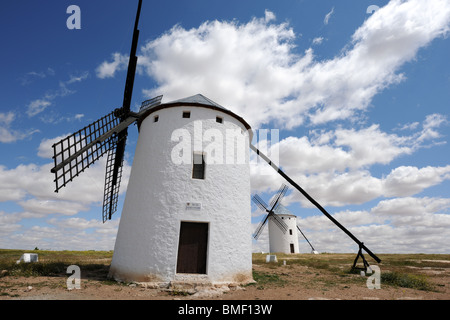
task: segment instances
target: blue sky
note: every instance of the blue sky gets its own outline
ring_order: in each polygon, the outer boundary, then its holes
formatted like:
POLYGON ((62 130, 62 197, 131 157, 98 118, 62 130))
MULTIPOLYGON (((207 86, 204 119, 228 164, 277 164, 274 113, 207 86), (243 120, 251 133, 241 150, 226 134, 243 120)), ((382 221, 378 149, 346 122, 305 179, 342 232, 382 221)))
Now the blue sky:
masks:
MULTIPOLYGON (((131 108, 137 109, 144 100, 162 93, 166 102, 201 93, 245 118, 255 128, 279 129, 279 141, 273 141, 271 154, 279 153, 279 163, 287 173, 374 252, 408 252, 449 253, 450 207, 449 119, 450 83, 449 51, 450 4, 448 0, 418 1, 306 1, 144 1, 140 20, 139 59, 131 108), (376 12, 366 12, 371 4, 380 7, 376 12)), ((51 142, 77 131, 121 105, 137 1, 78 1, 25 1, 1 4, 0 14, 2 47, 1 51, 0 142, 0 248, 113 250, 121 210, 106 224, 101 224, 101 202, 103 191, 104 168, 101 162, 79 177, 61 193, 54 194, 51 167, 51 142), (73 3, 81 8, 81 29, 68 30, 66 9, 73 3)), ((285 196, 284 205, 298 217, 299 225, 318 251, 335 252, 356 251, 355 243, 294 191, 285 196)), ((261 163, 251 166, 252 190, 268 202, 283 181, 271 168, 261 163)), ((137 129, 131 128, 126 151, 125 178, 120 205, 123 200, 137 139, 137 129)), ((254 245, 254 251, 267 251, 267 232, 254 245)), ((251 218, 255 228, 263 216, 254 206, 251 218)), ((309 252, 308 244, 300 239, 300 251, 309 252)))

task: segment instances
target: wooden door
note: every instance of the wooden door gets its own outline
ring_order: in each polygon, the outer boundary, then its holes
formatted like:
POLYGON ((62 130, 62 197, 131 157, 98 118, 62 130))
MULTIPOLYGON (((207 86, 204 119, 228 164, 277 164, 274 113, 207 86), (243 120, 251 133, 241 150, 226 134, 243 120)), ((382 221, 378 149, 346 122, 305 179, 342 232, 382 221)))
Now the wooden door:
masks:
POLYGON ((290 246, 290 253, 295 253, 294 246, 295 245, 291 243, 290 246))
POLYGON ((181 222, 177 264, 177 273, 189 273, 206 274, 207 243, 208 239, 208 223, 181 222))

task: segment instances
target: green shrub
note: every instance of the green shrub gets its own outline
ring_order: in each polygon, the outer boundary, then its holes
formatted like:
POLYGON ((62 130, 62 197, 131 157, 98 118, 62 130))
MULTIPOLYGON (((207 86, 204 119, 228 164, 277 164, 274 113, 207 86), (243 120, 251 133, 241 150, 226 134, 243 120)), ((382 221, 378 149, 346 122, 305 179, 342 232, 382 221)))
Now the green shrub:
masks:
POLYGON ((381 284, 386 284, 400 287, 409 288, 428 291, 432 289, 432 287, 427 280, 426 276, 407 274, 408 273, 390 272, 381 273, 381 284))

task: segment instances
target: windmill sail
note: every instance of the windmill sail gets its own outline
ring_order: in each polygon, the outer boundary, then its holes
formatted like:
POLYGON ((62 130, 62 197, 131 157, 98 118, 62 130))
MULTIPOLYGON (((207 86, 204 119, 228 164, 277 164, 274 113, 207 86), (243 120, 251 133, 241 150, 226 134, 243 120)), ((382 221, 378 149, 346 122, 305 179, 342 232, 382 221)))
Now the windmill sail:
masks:
POLYGON ((261 221, 253 235, 253 237, 257 240, 262 232, 265 225, 269 217, 269 215, 266 215, 262 221, 261 221))
POLYGON ((284 221, 274 212, 280 204, 281 200, 284 196, 288 188, 287 186, 283 184, 277 193, 273 198, 270 204, 270 210, 267 205, 258 195, 254 195, 252 199, 259 208, 263 211, 268 213, 260 223, 257 228, 253 235, 253 237, 257 240, 262 232, 268 220, 271 219, 280 229, 284 233, 287 231, 288 227, 284 221))
POLYGON ((270 202, 270 206, 275 210, 278 205, 279 205, 282 198, 283 198, 287 191, 288 188, 284 183, 280 188, 278 192, 277 191, 277 196, 273 197, 272 201, 270 202))
POLYGON ((268 205, 257 195, 254 195, 253 198, 252 198, 255 203, 262 211, 267 211, 268 213, 268 208, 267 210, 268 205))
MULTIPOLYGON (((127 75, 126 80, 122 107, 117 109, 86 127, 53 145, 54 157, 54 166, 50 171, 55 174, 56 193, 58 191, 101 157, 108 152, 103 203, 103 222, 111 217, 116 210, 123 165, 128 126, 137 120, 142 114, 131 112, 130 108, 137 62, 136 52, 139 35, 138 24, 143 0, 139 0, 136 16, 127 75)), ((160 103, 162 95, 150 100, 148 108, 160 103)))
POLYGON ((71 181, 87 168, 93 164, 110 149, 111 138, 118 128, 120 120, 112 112, 75 133, 61 140, 53 145, 53 152, 54 166, 50 171, 55 174, 55 181, 56 187, 55 192, 57 192, 71 181))
MULTIPOLYGON (((103 200, 103 207, 102 214, 103 222, 110 220, 113 213, 116 212, 119 194, 119 190, 122 174, 123 162, 123 158, 120 166, 116 168, 116 156, 117 147, 113 146, 108 153, 106 168, 104 193, 103 200)), ((116 134, 112 139, 111 144, 118 144, 118 137, 116 134)))

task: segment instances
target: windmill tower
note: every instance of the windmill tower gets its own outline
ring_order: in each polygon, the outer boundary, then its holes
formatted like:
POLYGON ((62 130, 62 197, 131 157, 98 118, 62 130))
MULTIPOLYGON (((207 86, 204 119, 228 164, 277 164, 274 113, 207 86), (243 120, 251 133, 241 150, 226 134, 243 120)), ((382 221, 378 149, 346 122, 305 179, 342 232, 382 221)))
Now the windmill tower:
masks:
POLYGON ((145 282, 204 281, 215 283, 245 282, 252 280, 252 272, 250 228, 250 202, 249 147, 248 124, 240 117, 200 94, 191 97, 147 108, 138 121, 139 135, 109 274, 117 280, 145 282))
POLYGON ((296 220, 296 216, 290 213, 281 205, 279 205, 276 211, 277 216, 282 219, 285 223, 287 227, 286 232, 283 232, 273 221, 273 219, 269 219, 268 227, 269 235, 269 250, 273 253, 278 252, 290 254, 291 253, 299 253, 299 244, 298 237, 296 220))
MULTIPOLYGON (((255 231, 253 236, 257 241, 267 223, 269 224, 269 249, 271 253, 278 252, 284 252, 284 246, 279 244, 284 243, 287 238, 285 236, 287 229, 291 230, 284 220, 285 218, 276 213, 278 209, 281 205, 281 201, 285 194, 288 188, 287 186, 283 184, 277 193, 272 199, 269 207, 258 195, 254 195, 252 199, 255 203, 262 211, 267 212, 266 216, 262 220, 255 231), (282 250, 277 250, 283 248, 282 250)), ((297 246, 298 249, 298 243, 297 246)))
POLYGON ((284 253, 299 253, 298 231, 303 236, 310 246, 313 254, 318 254, 310 242, 297 224, 296 216, 290 213, 281 203, 282 199, 288 190, 287 186, 283 184, 270 203, 270 207, 257 195, 253 196, 253 200, 261 210, 268 213, 260 223, 254 234, 254 239, 258 239, 266 223, 268 222, 269 234, 269 249, 271 253, 279 252, 284 253))

